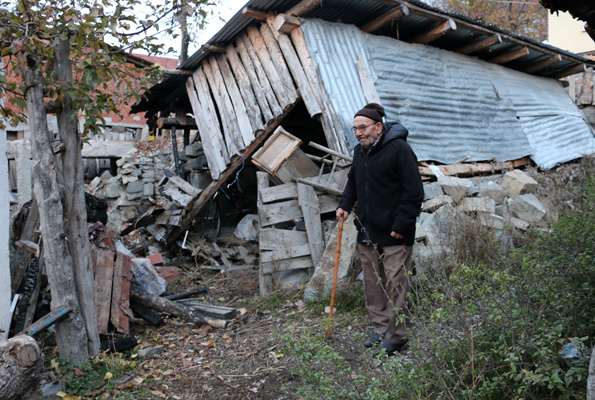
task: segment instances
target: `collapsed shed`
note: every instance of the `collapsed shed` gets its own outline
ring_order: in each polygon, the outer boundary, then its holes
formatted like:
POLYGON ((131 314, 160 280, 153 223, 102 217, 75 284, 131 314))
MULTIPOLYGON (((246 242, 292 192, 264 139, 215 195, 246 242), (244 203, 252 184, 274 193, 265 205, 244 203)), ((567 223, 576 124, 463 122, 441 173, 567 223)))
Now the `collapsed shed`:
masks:
POLYGON ((146 100, 132 108, 137 112, 146 111, 149 118, 168 118, 173 111, 178 118, 168 125, 188 128, 186 115, 193 115, 213 181, 190 201, 180 224, 171 228, 167 235, 167 244, 173 244, 217 191, 280 126, 306 144, 314 142, 325 147, 336 163, 338 156, 348 157, 357 141, 350 130, 353 114, 367 102, 379 102, 386 108, 388 120, 399 119, 410 131, 409 141, 419 160, 451 164, 463 159, 470 161, 512 161, 528 156, 540 167, 547 168, 595 152, 595 136, 585 117, 564 91, 557 79, 592 68, 594 63, 588 59, 462 16, 441 11, 418 1, 352 0, 348 1, 284 0, 251 0, 204 46, 180 66, 177 74, 168 76, 151 90, 146 100))

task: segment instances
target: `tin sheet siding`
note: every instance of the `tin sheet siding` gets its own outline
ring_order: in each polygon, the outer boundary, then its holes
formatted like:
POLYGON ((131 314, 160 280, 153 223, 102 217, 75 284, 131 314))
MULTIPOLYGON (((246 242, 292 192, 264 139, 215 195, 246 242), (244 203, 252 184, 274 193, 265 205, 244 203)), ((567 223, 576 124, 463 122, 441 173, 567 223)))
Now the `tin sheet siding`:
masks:
POLYGON ((529 155, 540 165, 547 168, 593 151, 593 135, 579 111, 556 81, 531 76, 473 58, 422 45, 409 44, 387 37, 362 34, 355 26, 325 22, 320 20, 307 20, 302 26, 309 49, 341 120, 348 144, 352 149, 357 142, 350 130, 354 113, 365 104, 356 63, 360 53, 365 59, 388 118, 400 120, 410 131, 409 142, 420 160, 434 160, 445 163, 453 163, 467 156, 472 160, 485 160, 495 157, 499 160, 510 160, 529 155), (556 123, 556 119, 564 120, 567 125, 556 123))

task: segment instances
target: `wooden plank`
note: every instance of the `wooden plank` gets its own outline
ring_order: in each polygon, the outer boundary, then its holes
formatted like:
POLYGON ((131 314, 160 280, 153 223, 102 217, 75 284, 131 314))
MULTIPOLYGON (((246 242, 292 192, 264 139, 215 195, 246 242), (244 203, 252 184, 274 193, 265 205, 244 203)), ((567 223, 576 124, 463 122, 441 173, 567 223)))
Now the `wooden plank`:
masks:
POLYGON ((254 26, 249 26, 247 30, 250 40, 263 68, 268 78, 268 80, 283 110, 288 104, 293 104, 298 95, 294 97, 293 93, 286 91, 286 86, 283 81, 271 59, 271 56, 258 29, 254 26))
POLYGON ((280 125, 260 149, 253 154, 252 159, 253 163, 254 163, 268 172, 274 175, 292 153, 297 150, 303 141, 285 130, 280 125))
POLYGON ((266 106, 259 100, 259 105, 267 123, 276 116, 282 114, 283 111, 277 99, 265 73, 260 63, 252 45, 246 33, 239 34, 236 44, 239 54, 248 74, 256 94, 261 93, 263 94, 267 104, 266 106))
POLYGON ((244 148, 244 144, 240 134, 240 130, 238 122, 234 117, 235 115, 231 101, 228 95, 220 71, 213 56, 201 63, 214 100, 218 110, 219 117, 222 123, 225 140, 230 157, 240 153, 240 150, 244 148), (211 67, 215 65, 215 70, 211 67))
POLYGON ((118 252, 116 256, 116 260, 114 268, 114 275, 112 293, 112 297, 110 321, 114 327, 118 332, 128 334, 129 332, 129 319, 131 314, 129 301, 130 297, 131 261, 130 257, 125 254, 118 252))
POLYGON ((226 55, 236 80, 249 117, 252 125, 255 131, 259 131, 264 129, 264 127, 261 110, 259 106, 259 96, 263 101, 267 108, 268 106, 262 92, 255 94, 252 88, 249 76, 240 59, 237 53, 234 45, 229 45, 227 49, 226 55))
POLYGON ((488 62, 500 65, 502 65, 522 57, 529 54, 529 49, 526 47, 522 47, 522 48, 514 50, 508 52, 492 58, 487 60, 488 62))
POLYGON ((99 248, 94 248, 96 261, 95 270, 95 312, 97 323, 98 332, 104 334, 108 332, 108 328, 110 316, 112 288, 112 284, 114 269, 114 253, 110 250, 106 250, 99 248))
POLYGON ((73 311, 71 308, 65 305, 58 307, 37 321, 33 324, 24 329, 23 333, 30 336, 33 336, 41 332, 50 326, 64 318, 73 311))
POLYGON ((559 55, 553 55, 555 56, 550 56, 543 60, 538 62, 533 63, 529 66, 527 68, 523 69, 523 72, 528 73, 533 73, 541 70, 562 61, 562 57, 559 55))
POLYGON ((298 16, 304 15, 310 11, 318 7, 322 4, 322 0, 303 0, 294 6, 289 10, 287 12, 288 15, 299 17, 298 16))
POLYGON ((320 209, 319 202, 313 187, 298 182, 298 201, 304 217, 310 250, 312 258, 314 264, 317 265, 321 258, 324 251, 324 239, 322 229, 322 223, 320 215, 320 209))
POLYGON ((288 183, 284 184, 271 187, 264 189, 259 192, 263 203, 269 203, 282 200, 291 199, 297 199, 297 187, 296 183, 288 183))
POLYGON ((274 18, 274 27, 272 27, 273 31, 279 31, 288 34, 294 29, 300 26, 301 22, 299 18, 285 14, 281 13, 274 18))
MULTIPOLYGON (((254 139, 254 132, 257 128, 252 126, 252 123, 247 111, 244 100, 237 85, 236 79, 233 75, 227 60, 226 56, 222 54, 218 54, 214 59, 218 65, 234 109, 235 114, 238 122, 241 135, 245 146, 252 142, 254 139)), ((262 124, 260 124, 261 128, 262 130, 262 124)))
POLYGON ((502 38, 499 34, 495 34, 483 39, 460 47, 452 51, 462 54, 468 55, 476 52, 482 49, 498 44, 502 43, 502 38))
POLYGON ((427 32, 417 35, 407 41, 411 43, 423 44, 427 44, 439 38, 447 33, 452 30, 456 30, 457 26, 453 19, 449 18, 440 24, 436 27, 427 32))
POLYGON ((304 34, 301 28, 296 28, 291 33, 291 38, 307 77, 310 82, 315 94, 323 108, 323 112, 320 118, 328 144, 336 151, 343 154, 349 154, 349 150, 343 132, 340 130, 341 124, 335 110, 332 102, 324 86, 312 59, 308 51, 304 34))
MULTIPOLYGON (((17 248, 12 259, 10 264, 11 286, 12 291, 16 292, 21 284, 32 258, 32 254, 24 249, 22 248, 17 248)), ((37 241, 39 235, 36 231, 39 220, 39 211, 37 201, 33 199, 25 222, 20 235, 21 240, 37 241)), ((14 220, 13 224, 17 225, 20 223, 14 220)), ((19 230, 15 225, 13 229, 19 230)))
POLYGON ((208 304, 205 303, 196 299, 180 299, 175 302, 181 303, 186 306, 199 311, 206 316, 209 317, 227 320, 233 320, 237 315, 237 310, 234 308, 227 307, 208 304))
MULTIPOLYGON (((259 285, 260 295, 264 296, 268 295, 273 288, 272 277, 263 273, 263 264, 259 256, 259 285)), ((257 177, 257 207, 259 211, 263 204, 260 193, 264 190, 268 188, 270 182, 268 173, 259 171, 256 173, 257 177)), ((262 221, 260 221, 261 226, 262 228, 262 221)), ((259 250, 259 254, 261 253, 259 250)))
POLYGON ((242 14, 243 14, 249 17, 262 21, 266 21, 267 16, 267 12, 263 11, 259 11, 248 7, 244 7, 242 10, 242 14))
POLYGON ((284 222, 303 217, 302 212, 296 199, 283 202, 267 204, 260 206, 258 210, 262 228, 268 226, 278 223, 284 222))
POLYGON ((295 258, 312 254, 311 253, 310 244, 306 243, 307 244, 298 245, 286 248, 279 248, 273 251, 267 251, 261 252, 260 259, 263 263, 295 258))
POLYGON ((280 248, 286 248, 299 245, 308 244, 308 240, 307 233, 302 231, 270 228, 265 228, 260 230, 259 243, 260 251, 273 250, 280 248))
POLYGON ((234 172, 243 165, 245 164, 245 159, 251 156, 254 152, 280 124, 283 119, 296 105, 292 105, 285 110, 283 114, 279 116, 266 127, 264 132, 247 147, 241 157, 236 158, 226 170, 221 175, 220 179, 212 182, 205 188, 201 194, 189 207, 181 226, 172 230, 167 239, 167 247, 173 246, 178 238, 196 218, 202 208, 208 201, 234 172))
POLYGON ((376 103, 380 104, 381 102, 370 73, 362 54, 360 53, 358 57, 357 66, 358 71, 364 95, 367 103, 376 103))
POLYGON ((314 267, 311 256, 306 256, 299 257, 283 260, 278 260, 270 262, 262 263, 261 266, 262 271, 265 278, 272 279, 271 274, 293 270, 309 268, 314 267))
POLYGON ((193 186, 189 183, 181 178, 180 176, 174 175, 168 178, 168 180, 174 184, 180 189, 189 195, 193 197, 197 197, 200 194, 201 190, 193 186))
POLYGON ((190 204, 195 198, 186 194, 182 192, 172 185, 168 183, 164 186, 163 191, 167 196, 171 197, 174 202, 179 206, 184 207, 182 208, 187 208, 190 204))
POLYGON ((196 120, 199 127, 199 131, 201 142, 205 150, 205 154, 209 167, 212 179, 217 180, 229 161, 229 157, 222 133, 219 127, 219 122, 210 95, 203 86, 202 80, 206 83, 206 78, 200 68, 187 80, 187 91, 196 120))
POLYGON ((312 189, 316 189, 336 195, 341 196, 343 192, 343 191, 339 189, 327 184, 327 185, 310 180, 307 179, 297 178, 296 181, 299 187, 299 185, 306 185, 312 188, 312 189))
POLYGON ((366 33, 372 33, 380 29, 386 25, 405 16, 409 14, 409 8, 404 4, 399 6, 379 17, 365 25, 360 29, 366 33))
POLYGON ((269 53, 274 66, 282 80, 285 89, 290 97, 290 102, 292 103, 296 101, 299 97, 290 72, 282 52, 277 41, 274 36, 269 25, 267 24, 262 24, 259 31, 263 41, 269 53))
MULTIPOLYGON (((285 59, 287 60, 287 64, 296 83, 300 94, 311 117, 321 114, 322 109, 306 75, 289 37, 282 32, 274 31, 276 34, 276 39, 285 59)), ((271 15, 268 20, 269 28, 274 29, 275 20, 271 15)))

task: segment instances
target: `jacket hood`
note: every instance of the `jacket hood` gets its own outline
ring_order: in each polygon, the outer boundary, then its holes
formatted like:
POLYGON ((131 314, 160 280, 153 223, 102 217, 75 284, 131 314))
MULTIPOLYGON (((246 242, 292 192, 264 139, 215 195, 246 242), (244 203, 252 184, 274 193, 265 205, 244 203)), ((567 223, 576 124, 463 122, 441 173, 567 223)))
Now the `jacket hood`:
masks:
POLYGON ((408 135, 408 131, 401 123, 397 122, 387 122, 382 125, 385 131, 385 137, 383 141, 386 142, 391 141, 395 139, 402 139, 406 142, 408 135))

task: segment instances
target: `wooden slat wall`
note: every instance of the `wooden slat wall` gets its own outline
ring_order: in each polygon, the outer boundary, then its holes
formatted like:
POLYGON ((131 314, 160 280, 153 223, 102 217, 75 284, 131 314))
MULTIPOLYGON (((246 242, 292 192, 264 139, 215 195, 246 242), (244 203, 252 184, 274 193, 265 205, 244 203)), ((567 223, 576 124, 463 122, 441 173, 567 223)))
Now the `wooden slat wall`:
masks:
POLYGON ((579 106, 595 105, 594 75, 593 68, 587 68, 586 72, 568 76, 568 77, 561 79, 566 81, 570 84, 565 89, 573 101, 579 106))
POLYGON ((303 32, 297 27, 288 35, 277 31, 269 16, 269 22, 250 26, 236 38, 235 43, 230 44, 224 52, 209 56, 187 81, 187 92, 199 130, 212 177, 216 181, 226 169, 234 155, 240 155, 271 121, 283 114, 284 110, 302 98, 310 115, 321 120, 328 145, 331 149, 348 155, 347 144, 331 102, 306 47, 303 32))

